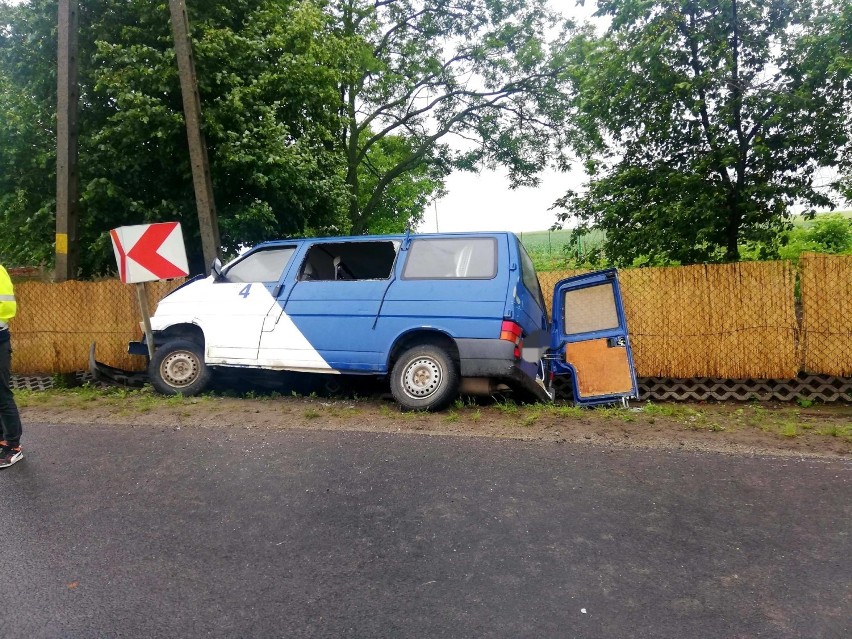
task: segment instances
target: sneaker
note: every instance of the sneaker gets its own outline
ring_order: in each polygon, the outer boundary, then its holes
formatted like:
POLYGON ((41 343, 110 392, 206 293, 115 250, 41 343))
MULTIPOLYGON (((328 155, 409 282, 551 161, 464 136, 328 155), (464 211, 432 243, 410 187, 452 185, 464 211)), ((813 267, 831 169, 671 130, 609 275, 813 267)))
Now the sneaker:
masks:
POLYGON ((12 448, 13 447, 3 446, 0 450, 0 468, 6 468, 22 460, 24 457, 20 446, 12 448))

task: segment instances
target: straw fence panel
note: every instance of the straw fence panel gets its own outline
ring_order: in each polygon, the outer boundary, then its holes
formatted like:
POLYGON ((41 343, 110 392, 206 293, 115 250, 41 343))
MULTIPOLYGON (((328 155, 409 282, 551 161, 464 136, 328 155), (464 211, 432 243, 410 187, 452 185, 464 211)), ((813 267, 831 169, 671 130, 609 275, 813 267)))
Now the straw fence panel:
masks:
MULTIPOLYGON (((796 376, 799 368, 796 341, 797 325, 794 296, 794 271, 788 262, 753 262, 737 264, 633 269, 619 271, 619 278, 637 374, 641 377, 787 378, 796 376)), ((566 271, 561 273, 545 273, 540 280, 547 298, 558 280, 577 272, 566 271)))
MULTIPOLYGON (((803 312, 801 358, 797 352, 798 325, 795 312, 793 267, 786 262, 633 269, 618 272, 639 377, 793 378, 803 365, 809 372, 852 377, 852 257, 803 256, 800 267, 803 312)), ((126 354, 127 342, 140 338, 140 315, 134 286, 112 281, 64 283, 22 282, 15 285, 20 309, 12 323, 15 374, 74 372, 87 369, 89 346, 96 341, 98 361, 123 369, 140 370, 145 359, 126 354)), ((548 307, 556 281, 582 271, 542 272, 539 277, 548 307)), ((158 300, 183 280, 146 284, 150 309, 153 313, 158 300)))
POLYGON ((802 357, 803 367, 806 371, 843 377, 852 377, 852 256, 836 256, 816 254, 805 254, 799 260, 802 307, 802 357))
MULTIPOLYGON (((141 338, 140 324, 141 316, 134 285, 126 285, 115 279, 95 282, 72 281, 61 283, 25 282, 15 285, 18 313, 11 323, 13 334, 13 373, 21 375, 43 373, 70 373, 87 369, 89 349, 92 342, 97 342, 97 356, 100 361, 127 370, 139 370, 145 366, 144 358, 127 355, 127 342, 141 338)), ((148 301, 152 314, 159 299, 183 280, 146 283, 148 301)))

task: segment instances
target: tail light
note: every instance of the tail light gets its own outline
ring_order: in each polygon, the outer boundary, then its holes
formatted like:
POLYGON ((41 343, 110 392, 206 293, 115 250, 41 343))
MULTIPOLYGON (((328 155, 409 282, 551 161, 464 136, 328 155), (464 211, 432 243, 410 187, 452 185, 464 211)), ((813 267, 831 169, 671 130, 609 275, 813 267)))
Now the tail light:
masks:
POLYGON ((501 327, 500 339, 511 342, 515 345, 514 352, 515 359, 520 359, 523 340, 522 337, 523 332, 521 326, 514 322, 509 320, 503 320, 501 327))

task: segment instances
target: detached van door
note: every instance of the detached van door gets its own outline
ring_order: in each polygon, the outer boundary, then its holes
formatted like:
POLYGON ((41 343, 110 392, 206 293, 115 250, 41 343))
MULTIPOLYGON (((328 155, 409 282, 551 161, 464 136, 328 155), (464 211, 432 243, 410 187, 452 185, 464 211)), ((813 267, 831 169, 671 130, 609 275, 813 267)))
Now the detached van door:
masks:
POLYGON ((588 405, 625 401, 631 397, 638 397, 635 371, 619 286, 615 268, 564 279, 556 284, 552 306, 551 355, 554 375, 571 375, 574 397, 577 404, 588 405))

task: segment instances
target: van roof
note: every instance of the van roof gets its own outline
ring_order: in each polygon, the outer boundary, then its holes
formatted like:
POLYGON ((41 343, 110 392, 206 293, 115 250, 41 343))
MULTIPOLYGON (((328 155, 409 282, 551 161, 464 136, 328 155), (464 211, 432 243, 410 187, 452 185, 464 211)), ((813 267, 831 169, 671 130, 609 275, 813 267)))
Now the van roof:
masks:
MULTIPOLYGON (((257 244, 254 248, 268 246, 272 246, 294 242, 313 241, 334 242, 385 240, 404 240, 407 234, 399 233, 400 234, 344 236, 314 237, 297 237, 268 241, 257 244)), ((474 232, 419 233, 412 233, 408 236, 412 239, 429 238, 482 237, 508 236, 516 237, 515 233, 508 231, 476 231, 474 232)))

